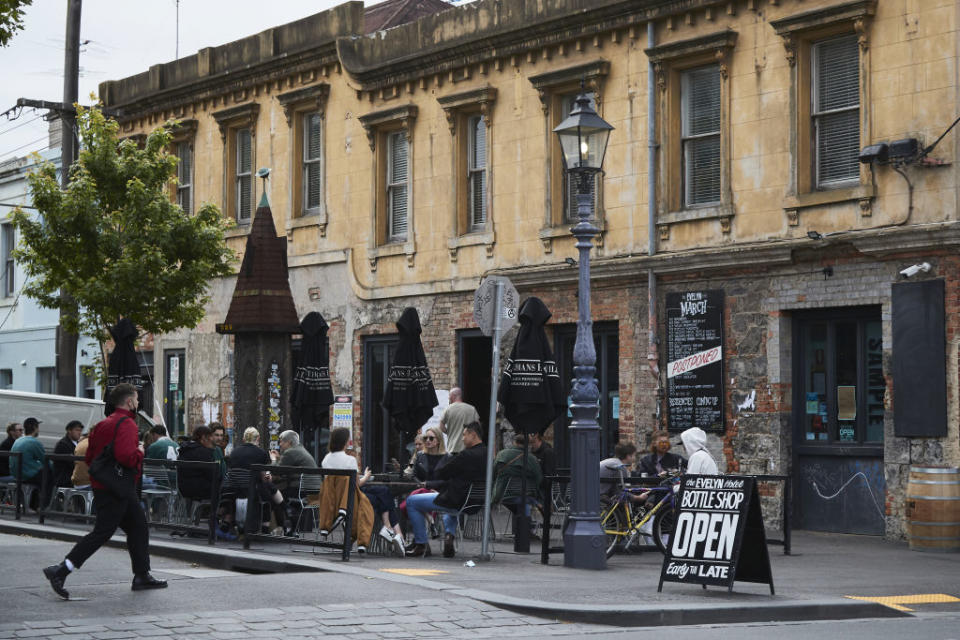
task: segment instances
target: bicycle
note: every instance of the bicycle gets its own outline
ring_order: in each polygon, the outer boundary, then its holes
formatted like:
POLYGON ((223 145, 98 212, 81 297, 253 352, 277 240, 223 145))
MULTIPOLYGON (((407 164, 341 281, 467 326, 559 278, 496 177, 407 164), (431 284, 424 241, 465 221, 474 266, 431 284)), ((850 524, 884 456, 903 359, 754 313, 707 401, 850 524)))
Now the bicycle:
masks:
POLYGON ((655 544, 661 553, 667 553, 675 519, 675 497, 680 478, 678 474, 669 474, 659 486, 648 488, 623 488, 613 503, 601 511, 601 526, 607 537, 606 557, 611 557, 618 549, 625 552, 644 535, 648 535, 641 530, 647 523, 651 523, 652 535, 655 544), (649 490, 647 500, 641 504, 635 504, 630 497, 649 490), (655 502, 652 507, 646 507, 651 501, 655 502))

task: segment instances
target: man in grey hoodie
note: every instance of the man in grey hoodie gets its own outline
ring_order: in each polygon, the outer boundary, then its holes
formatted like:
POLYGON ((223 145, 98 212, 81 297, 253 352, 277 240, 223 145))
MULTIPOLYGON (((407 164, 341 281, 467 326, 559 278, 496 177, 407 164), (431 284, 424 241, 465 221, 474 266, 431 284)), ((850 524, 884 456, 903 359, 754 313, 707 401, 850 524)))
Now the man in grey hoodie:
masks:
POLYGON ((719 471, 717 463, 709 452, 706 445, 706 433, 698 427, 693 427, 682 432, 680 436, 688 458, 686 474, 719 475, 719 471))

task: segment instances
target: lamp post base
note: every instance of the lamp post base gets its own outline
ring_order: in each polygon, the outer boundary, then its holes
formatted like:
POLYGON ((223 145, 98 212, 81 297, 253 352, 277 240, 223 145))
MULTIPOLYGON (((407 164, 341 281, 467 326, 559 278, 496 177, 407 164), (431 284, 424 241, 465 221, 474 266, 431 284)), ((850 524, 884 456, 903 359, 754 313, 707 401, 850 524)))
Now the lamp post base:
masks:
POLYGON ((564 566, 574 568, 602 570, 607 568, 606 555, 606 538, 600 525, 599 519, 590 517, 584 518, 571 517, 564 535, 564 566))

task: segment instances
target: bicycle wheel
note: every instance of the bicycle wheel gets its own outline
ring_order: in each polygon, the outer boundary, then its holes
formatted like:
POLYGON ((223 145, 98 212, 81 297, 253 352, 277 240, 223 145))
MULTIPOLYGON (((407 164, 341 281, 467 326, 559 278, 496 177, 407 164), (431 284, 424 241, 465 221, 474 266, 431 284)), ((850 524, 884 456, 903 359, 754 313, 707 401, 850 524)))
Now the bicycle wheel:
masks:
POLYGON ((606 558, 611 557, 626 538, 629 533, 629 521, 623 505, 619 504, 615 504, 610 507, 606 511, 601 513, 601 526, 604 532, 607 536, 607 541, 606 558))
POLYGON ((675 513, 673 508, 666 504, 655 516, 652 525, 654 542, 659 550, 665 555, 668 553, 671 538, 675 522, 675 513))

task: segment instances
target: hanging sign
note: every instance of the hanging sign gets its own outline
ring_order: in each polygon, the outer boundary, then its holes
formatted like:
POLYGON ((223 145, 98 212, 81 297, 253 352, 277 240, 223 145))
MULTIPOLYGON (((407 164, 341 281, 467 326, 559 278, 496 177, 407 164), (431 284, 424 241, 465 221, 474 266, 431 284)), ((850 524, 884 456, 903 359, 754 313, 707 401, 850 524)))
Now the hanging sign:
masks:
POLYGON ((708 290, 706 291, 676 292, 666 294, 667 318, 667 404, 668 426, 671 431, 681 431, 693 427, 699 427, 706 431, 720 431, 724 429, 723 410, 723 290, 708 290))
POLYGON ((774 588, 762 515, 753 477, 728 476, 684 475, 677 498, 678 508, 669 550, 663 561, 658 591, 662 591, 664 581, 708 585, 727 586, 731 592, 735 580, 768 584, 772 595, 774 588))

